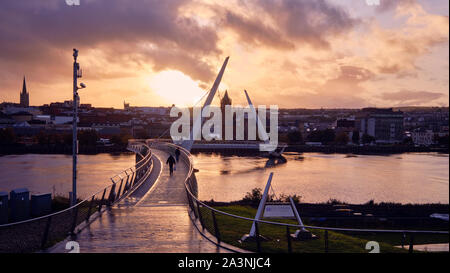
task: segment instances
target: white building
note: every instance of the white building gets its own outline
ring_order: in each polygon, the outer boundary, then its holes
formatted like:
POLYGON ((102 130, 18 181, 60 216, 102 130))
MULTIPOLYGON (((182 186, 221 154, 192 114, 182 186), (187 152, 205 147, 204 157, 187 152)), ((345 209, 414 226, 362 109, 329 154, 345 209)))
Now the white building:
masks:
POLYGON ((434 142, 434 134, 432 130, 416 130, 418 131, 413 131, 411 134, 412 139, 415 145, 422 145, 427 146, 432 145, 434 142))

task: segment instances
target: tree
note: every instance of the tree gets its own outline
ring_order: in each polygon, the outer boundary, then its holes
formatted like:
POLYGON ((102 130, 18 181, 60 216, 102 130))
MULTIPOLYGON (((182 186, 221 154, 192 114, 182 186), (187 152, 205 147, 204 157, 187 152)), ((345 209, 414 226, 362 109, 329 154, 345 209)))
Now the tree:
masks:
POLYGON ((348 144, 349 140, 349 136, 344 132, 342 132, 337 135, 336 134, 335 142, 338 144, 344 145, 348 144))
POLYGON ((80 145, 86 145, 91 146, 95 145, 99 138, 98 134, 96 130, 84 130, 78 132, 78 140, 80 143, 80 145))
POLYGON ((298 143, 303 141, 303 139, 302 135, 300 131, 293 131, 288 133, 288 138, 289 142, 294 143, 298 143))
POLYGON ((448 135, 440 136, 437 134, 434 137, 434 142, 435 142, 440 145, 443 146, 449 146, 449 137, 448 135))
POLYGON ((335 139, 335 134, 334 130, 330 129, 326 129, 324 130, 317 130, 312 132, 308 135, 308 139, 309 141, 325 143, 330 143, 334 141, 335 139))
POLYGON ((130 134, 124 133, 120 133, 119 135, 115 135, 111 137, 111 143, 118 145, 127 145, 129 139, 133 138, 130 134))
POLYGON ((375 138, 374 137, 367 134, 363 134, 362 138, 362 142, 365 144, 367 144, 371 143, 375 141, 375 138))
POLYGON ((353 133, 352 138, 352 142, 355 144, 359 144, 360 140, 360 135, 358 130, 354 130, 353 133))
POLYGON ((16 136, 13 129, 11 128, 4 128, 0 129, 0 144, 12 144, 16 142, 16 136))
POLYGON ((402 143, 406 145, 414 145, 414 143, 412 137, 407 137, 403 139, 402 143))

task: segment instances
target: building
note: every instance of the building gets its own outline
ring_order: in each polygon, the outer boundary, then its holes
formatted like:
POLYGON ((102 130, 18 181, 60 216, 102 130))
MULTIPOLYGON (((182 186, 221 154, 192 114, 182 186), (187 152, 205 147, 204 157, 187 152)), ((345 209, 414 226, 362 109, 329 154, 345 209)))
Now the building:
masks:
POLYGON ((26 82, 25 77, 24 75, 22 91, 20 94, 20 106, 25 108, 29 107, 29 93, 27 91, 26 86, 26 82))
POLYGON ((375 138, 375 143, 397 143, 402 141, 404 133, 403 124, 403 112, 399 111, 395 111, 391 108, 363 108, 360 112, 356 114, 356 124, 357 128, 360 132, 361 136, 365 134, 369 135, 375 138))
POLYGON ((435 135, 432 130, 426 129, 428 130, 422 129, 417 129, 412 132, 411 133, 411 137, 415 145, 428 146, 434 144, 434 137, 435 135))
MULTIPOLYGON (((225 140, 226 134, 226 113, 225 109, 227 105, 231 106, 232 105, 232 101, 228 94, 227 90, 226 90, 223 97, 222 97, 220 101, 220 105, 222 116, 222 134, 221 139, 224 140, 225 140)), ((233 114, 233 127, 231 128, 233 131, 233 139, 235 139, 235 132, 234 127, 235 121, 235 117, 233 114)))
POLYGON ((355 128, 355 120, 353 119, 348 118, 344 118, 342 119, 337 119, 336 121, 335 130, 336 136, 340 135, 341 134, 346 134, 349 138, 351 141, 353 138, 353 134, 356 129, 355 128))

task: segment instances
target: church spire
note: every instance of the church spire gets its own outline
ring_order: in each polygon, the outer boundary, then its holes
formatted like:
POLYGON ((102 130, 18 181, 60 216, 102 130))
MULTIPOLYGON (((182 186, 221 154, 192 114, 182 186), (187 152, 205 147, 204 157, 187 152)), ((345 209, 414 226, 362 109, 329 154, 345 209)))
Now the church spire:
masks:
POLYGON ((26 86, 26 82, 25 77, 24 75, 23 81, 23 85, 22 90, 20 94, 20 106, 23 107, 29 107, 29 93, 27 91, 26 86))
POLYGON ((22 94, 27 94, 26 85, 26 80, 24 75, 23 79, 23 83, 22 94))

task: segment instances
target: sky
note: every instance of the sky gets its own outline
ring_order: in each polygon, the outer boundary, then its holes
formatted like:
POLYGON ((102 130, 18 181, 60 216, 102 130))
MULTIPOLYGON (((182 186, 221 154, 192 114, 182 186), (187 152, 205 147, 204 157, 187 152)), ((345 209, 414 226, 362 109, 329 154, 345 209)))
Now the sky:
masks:
POLYGON ((368 5, 372 0, 148 0, 80 0, 80 6, 68 6, 65 0, 1 0, 0 5, 0 101, 18 102, 24 76, 26 77, 31 106, 72 99, 72 49, 77 47, 83 76, 80 80, 88 86, 80 91, 81 103, 90 103, 95 106, 122 108, 124 100, 134 106, 192 106, 209 90, 225 58, 231 56, 214 105, 226 89, 235 105, 247 105, 243 90, 247 89, 255 105, 277 105, 281 108, 343 108, 421 106, 448 106, 449 96, 449 2, 445 0, 380 0, 380 5, 368 5))

